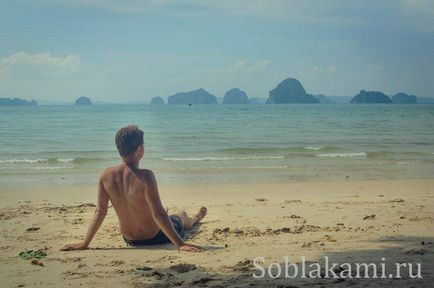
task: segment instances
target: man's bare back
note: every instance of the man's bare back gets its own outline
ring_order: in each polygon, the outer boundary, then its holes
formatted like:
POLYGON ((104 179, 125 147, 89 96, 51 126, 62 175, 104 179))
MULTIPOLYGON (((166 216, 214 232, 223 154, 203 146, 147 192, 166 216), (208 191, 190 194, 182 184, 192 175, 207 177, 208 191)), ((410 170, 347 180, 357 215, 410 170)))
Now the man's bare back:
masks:
MULTIPOLYGON (((139 161, 142 159, 144 151, 143 146, 143 139, 133 149, 133 153, 128 154, 128 158, 123 155, 118 147, 123 160, 122 164, 105 169, 99 180, 97 202, 94 216, 90 224, 87 232, 82 242, 74 244, 67 244, 60 250, 77 250, 86 249, 101 225, 107 213, 109 201, 110 201, 118 217, 120 230, 127 244, 136 243, 147 243, 136 245, 158 244, 171 241, 179 250, 196 252, 203 250, 198 246, 186 243, 182 239, 182 232, 189 229, 205 217, 207 210, 203 206, 195 216, 190 217, 184 212, 169 216, 161 202, 155 177, 151 170, 138 168, 139 161)), ((141 131, 135 126, 128 126, 118 131, 117 137, 120 132, 130 129, 134 132, 141 131)))
POLYGON ((132 240, 149 239, 155 236, 160 229, 158 225, 155 221, 152 215, 152 211, 146 198, 147 187, 152 185, 153 174, 151 170, 142 169, 135 171, 123 164, 106 169, 101 177, 102 183, 105 189, 119 220, 119 227, 122 234, 127 238, 132 240))

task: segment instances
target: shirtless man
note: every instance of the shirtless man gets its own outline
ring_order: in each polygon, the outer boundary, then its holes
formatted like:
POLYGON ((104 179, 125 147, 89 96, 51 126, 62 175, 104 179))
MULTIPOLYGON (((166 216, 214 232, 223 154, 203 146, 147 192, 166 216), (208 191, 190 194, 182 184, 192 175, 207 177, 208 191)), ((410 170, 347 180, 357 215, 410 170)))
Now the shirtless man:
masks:
POLYGON ((185 232, 204 218, 207 212, 207 208, 203 207, 194 216, 190 217, 184 212, 177 213, 169 216, 161 202, 155 177, 151 170, 139 168, 139 162, 142 158, 144 153, 143 138, 143 132, 136 126, 130 125, 119 130, 115 136, 116 146, 124 163, 104 170, 99 180, 99 186, 95 213, 84 238, 80 243, 68 244, 61 248, 62 251, 87 249, 94 236, 100 227, 107 213, 110 200, 118 218, 120 230, 126 243, 131 246, 163 244, 171 242, 181 251, 199 252, 203 250, 201 247, 184 242, 183 237, 185 232))

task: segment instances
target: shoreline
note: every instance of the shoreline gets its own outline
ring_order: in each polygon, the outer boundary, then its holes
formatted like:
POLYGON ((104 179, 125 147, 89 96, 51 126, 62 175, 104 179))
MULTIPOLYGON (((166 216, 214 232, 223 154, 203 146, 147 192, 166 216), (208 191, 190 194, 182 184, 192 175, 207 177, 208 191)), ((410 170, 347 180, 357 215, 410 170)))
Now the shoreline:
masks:
MULTIPOLYGON (((172 196, 173 198, 180 201, 178 193, 184 193, 190 197, 198 199, 202 198, 206 199, 210 194, 217 193, 221 196, 227 188, 231 191, 225 196, 236 197, 234 190, 238 189, 243 192, 239 196, 249 196, 259 195, 264 196, 260 190, 264 189, 268 191, 270 187, 277 190, 277 192, 265 192, 266 196, 274 197, 270 193, 281 194, 287 189, 292 190, 309 189, 309 186, 313 186, 326 187, 326 189, 337 188, 333 193, 347 193, 340 190, 345 189, 352 185, 357 186, 363 185, 370 189, 377 184, 401 188, 405 187, 409 189, 415 184, 421 184, 421 185, 434 188, 434 179, 389 179, 385 180, 371 179, 356 180, 352 179, 329 179, 319 181, 315 179, 307 179, 302 181, 298 180, 283 182, 272 183, 268 182, 234 183, 168 183, 159 184, 159 191, 161 196, 168 202, 172 196), (203 195, 202 192, 198 193, 198 191, 207 191, 207 195, 203 195), (250 195, 245 190, 249 190, 250 195)), ((27 201, 35 201, 72 204, 72 203, 91 202, 96 201, 97 183, 93 184, 72 184, 66 185, 58 183, 49 183, 32 186, 0 186, 0 208, 10 205, 18 204, 27 201)), ((353 192, 360 192, 357 188, 353 192)))

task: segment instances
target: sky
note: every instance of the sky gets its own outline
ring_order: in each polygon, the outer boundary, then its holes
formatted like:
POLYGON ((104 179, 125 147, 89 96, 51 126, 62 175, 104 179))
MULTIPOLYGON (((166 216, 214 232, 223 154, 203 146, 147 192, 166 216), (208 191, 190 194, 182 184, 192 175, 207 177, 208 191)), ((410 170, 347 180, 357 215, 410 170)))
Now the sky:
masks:
POLYGON ((178 92, 203 88, 220 98, 231 88, 237 87, 247 92, 250 97, 267 98, 269 91, 285 78, 294 77, 300 81, 308 93, 338 96, 353 96, 361 90, 378 90, 390 95, 400 92, 434 98, 434 0, 270 0, 266 1, 228 0, 147 1, 133 0, 46 0, 30 1, 0 0, 0 97, 14 97, 62 102, 70 102, 81 96, 86 96, 95 101, 121 102, 130 101, 148 101, 155 96, 167 97, 178 92))

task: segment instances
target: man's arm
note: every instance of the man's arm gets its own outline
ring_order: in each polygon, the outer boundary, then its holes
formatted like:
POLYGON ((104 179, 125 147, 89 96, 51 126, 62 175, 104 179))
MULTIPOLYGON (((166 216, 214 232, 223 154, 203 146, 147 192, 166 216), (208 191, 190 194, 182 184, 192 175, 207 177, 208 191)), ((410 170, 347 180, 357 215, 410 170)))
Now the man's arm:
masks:
POLYGON ((89 245, 96 233, 100 227, 107 213, 108 208, 109 198, 107 192, 104 187, 101 176, 99 183, 97 201, 95 212, 87 231, 87 232, 83 240, 79 243, 71 244, 67 244, 59 250, 65 251, 72 250, 82 250, 87 249, 89 245))
POLYGON ((182 251, 199 252, 203 250, 201 247, 191 244, 185 243, 175 230, 166 210, 163 206, 161 202, 156 181, 155 176, 152 171, 146 173, 146 179, 147 177, 146 186, 146 198, 151 208, 153 217, 160 228, 169 239, 178 249, 182 251))

